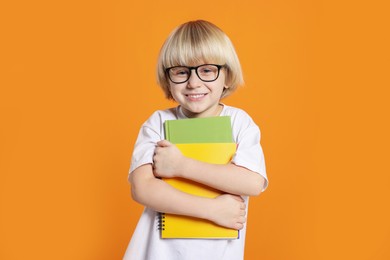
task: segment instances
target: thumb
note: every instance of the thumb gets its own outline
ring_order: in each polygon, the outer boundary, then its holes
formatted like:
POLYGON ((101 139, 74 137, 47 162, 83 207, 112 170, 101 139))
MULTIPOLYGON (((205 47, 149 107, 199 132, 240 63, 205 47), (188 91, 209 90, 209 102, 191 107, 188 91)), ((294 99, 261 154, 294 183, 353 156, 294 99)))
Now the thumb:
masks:
POLYGON ((157 141, 157 145, 160 147, 167 147, 172 145, 173 144, 166 140, 162 140, 158 142, 157 141))

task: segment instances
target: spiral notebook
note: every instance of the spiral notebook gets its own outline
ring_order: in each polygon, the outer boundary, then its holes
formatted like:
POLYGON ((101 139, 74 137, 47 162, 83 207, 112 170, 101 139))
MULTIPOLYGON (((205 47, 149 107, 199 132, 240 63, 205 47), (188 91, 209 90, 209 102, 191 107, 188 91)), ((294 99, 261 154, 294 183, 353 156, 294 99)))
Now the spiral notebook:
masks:
MULTIPOLYGON (((165 122, 166 138, 177 146, 185 156, 205 162, 219 164, 226 164, 230 162, 236 150, 236 145, 233 141, 231 128, 230 117, 211 117, 209 118, 202 118, 175 120, 170 120, 165 122)), ((220 226, 210 221, 186 216, 161 213, 159 223, 162 238, 192 238, 215 239, 234 239, 238 238, 238 231, 220 226)), ((180 190, 194 195, 213 198, 223 193, 213 188, 185 179, 177 178, 164 179, 167 183, 180 190)))

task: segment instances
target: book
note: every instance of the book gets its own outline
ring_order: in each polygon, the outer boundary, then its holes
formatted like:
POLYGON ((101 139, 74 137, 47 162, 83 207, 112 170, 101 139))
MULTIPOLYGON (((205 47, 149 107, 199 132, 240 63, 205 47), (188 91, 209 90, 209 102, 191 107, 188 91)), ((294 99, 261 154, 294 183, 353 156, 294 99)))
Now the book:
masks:
MULTIPOLYGON (((222 116, 220 117, 198 118, 174 120, 167 120, 165 123, 165 131, 166 139, 176 145, 185 156, 204 162, 219 164, 226 164, 230 162, 236 151, 236 145, 233 141, 230 116, 222 116)), ((216 239, 237 239, 239 232, 234 229, 225 228, 207 220, 191 217, 171 214, 161 213, 160 218, 161 238, 193 238, 216 239)), ((190 180, 178 178, 162 178, 170 185, 184 192, 194 195, 210 198, 214 198, 224 193, 213 188, 190 180)))
POLYGON ((231 120, 230 116, 219 116, 215 117, 199 118, 194 118, 174 120, 169 120, 165 121, 164 126, 165 134, 165 138, 172 143, 176 144, 183 143, 229 143, 233 142, 233 137, 231 127, 231 120))

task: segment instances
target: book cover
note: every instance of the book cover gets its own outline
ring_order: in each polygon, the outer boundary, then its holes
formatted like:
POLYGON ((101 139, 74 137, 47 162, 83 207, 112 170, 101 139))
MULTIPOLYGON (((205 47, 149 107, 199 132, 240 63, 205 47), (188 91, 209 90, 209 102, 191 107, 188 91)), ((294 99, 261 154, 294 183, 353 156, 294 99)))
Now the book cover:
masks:
POLYGON ((231 120, 230 116, 218 116, 216 117, 198 118, 194 118, 175 120, 167 120, 164 125, 165 131, 165 139, 175 144, 184 143, 229 143, 233 142, 233 137, 231 127, 231 120))

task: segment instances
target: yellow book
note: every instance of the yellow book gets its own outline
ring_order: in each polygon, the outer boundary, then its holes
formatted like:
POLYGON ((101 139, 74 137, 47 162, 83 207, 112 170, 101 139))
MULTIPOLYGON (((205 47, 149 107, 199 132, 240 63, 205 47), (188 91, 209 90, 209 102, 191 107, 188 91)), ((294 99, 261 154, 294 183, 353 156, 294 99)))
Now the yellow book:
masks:
MULTIPOLYGON (((238 238, 238 231, 220 226, 212 222, 207 220, 184 216, 162 213, 160 221, 161 231, 161 238, 197 238, 220 239, 234 239, 238 238)), ((185 156, 201 161, 216 164, 226 164, 230 162, 236 150, 236 143, 192 143, 190 144, 175 144, 185 156)), ((212 188, 186 179, 176 178, 163 178, 167 183, 180 190, 189 194, 211 198, 215 198, 223 192, 212 188)))

